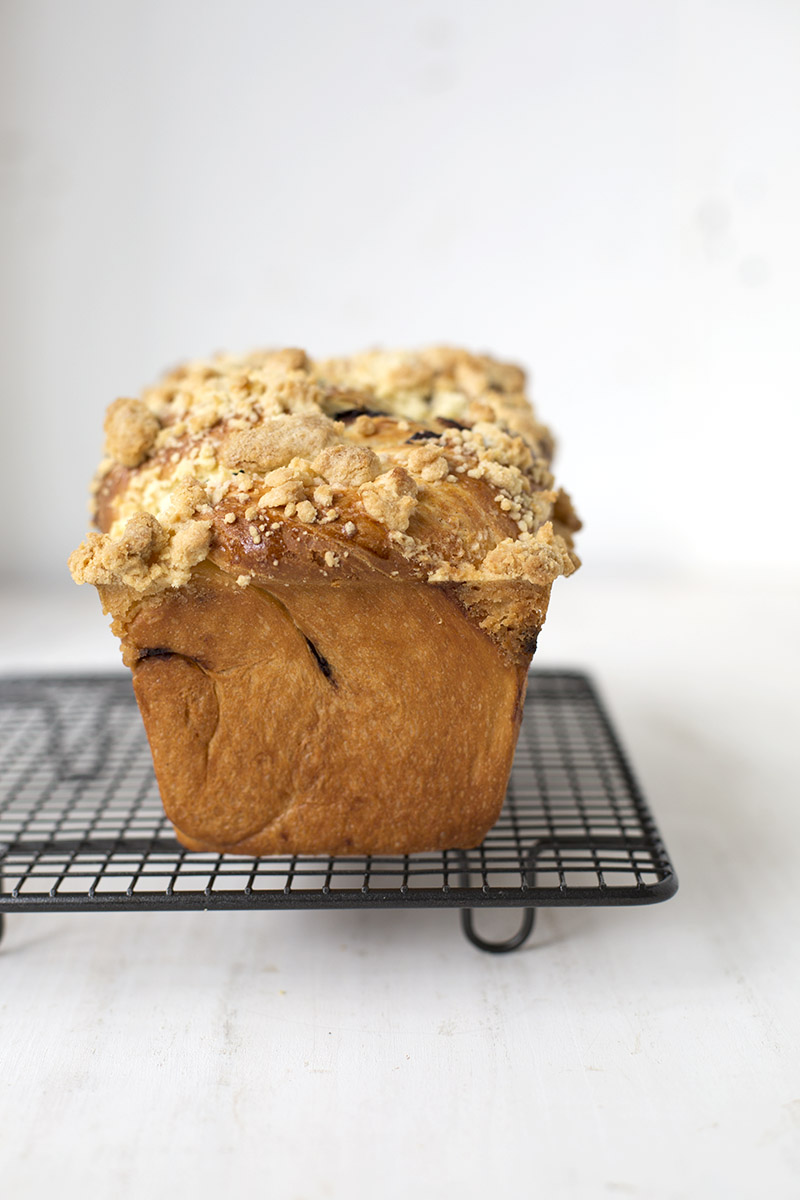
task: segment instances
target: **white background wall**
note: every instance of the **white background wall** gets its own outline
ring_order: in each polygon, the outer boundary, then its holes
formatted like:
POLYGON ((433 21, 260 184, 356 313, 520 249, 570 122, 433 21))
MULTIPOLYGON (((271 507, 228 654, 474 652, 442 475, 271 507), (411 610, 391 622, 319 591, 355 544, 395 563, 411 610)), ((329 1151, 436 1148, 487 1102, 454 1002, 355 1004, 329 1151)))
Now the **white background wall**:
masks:
POLYGON ((86 530, 85 488, 100 451, 102 409, 180 358, 222 348, 299 343, 318 354, 450 340, 520 360, 533 367, 538 408, 562 438, 560 472, 588 524, 580 547, 590 569, 773 571, 798 562, 793 516, 800 371, 800 5, 794 0, 592 0, 291 3, 85 0, 5 0, 0 33, 2 325, 2 560, 9 573, 65 579, 64 559, 86 530))

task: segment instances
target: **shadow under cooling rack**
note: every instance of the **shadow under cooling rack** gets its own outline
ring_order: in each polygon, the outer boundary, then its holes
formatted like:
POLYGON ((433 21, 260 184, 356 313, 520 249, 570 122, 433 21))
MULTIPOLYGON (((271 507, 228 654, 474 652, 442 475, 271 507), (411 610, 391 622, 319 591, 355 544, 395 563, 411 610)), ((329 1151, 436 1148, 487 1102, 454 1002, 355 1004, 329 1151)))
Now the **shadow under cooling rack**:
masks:
POLYGON ((461 909, 465 934, 481 948, 500 952, 518 947, 531 930, 535 908, 544 906, 648 904, 670 898, 678 882, 653 821, 602 706, 588 678, 576 672, 533 672, 507 798, 499 820, 478 849, 388 857, 244 857, 185 851, 176 841, 162 808, 148 746, 129 680, 126 676, 55 677, 0 680, 0 912, 246 908, 449 907, 461 909), (520 932, 506 942, 486 943, 475 931, 470 910, 482 907, 518 907, 526 910, 520 932))

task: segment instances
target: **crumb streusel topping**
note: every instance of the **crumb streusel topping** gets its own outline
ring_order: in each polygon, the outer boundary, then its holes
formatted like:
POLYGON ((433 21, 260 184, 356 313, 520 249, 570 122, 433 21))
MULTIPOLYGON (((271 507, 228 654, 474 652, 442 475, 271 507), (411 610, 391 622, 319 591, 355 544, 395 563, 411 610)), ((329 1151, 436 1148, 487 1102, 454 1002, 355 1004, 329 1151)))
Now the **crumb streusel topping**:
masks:
POLYGON ((312 362, 302 350, 263 351, 241 356, 225 354, 179 367, 137 399, 121 398, 110 406, 105 421, 106 449, 93 486, 96 523, 103 532, 91 534, 69 560, 74 579, 102 586, 123 585, 141 596, 186 584, 194 568, 207 558, 231 572, 241 587, 257 576, 280 576, 297 547, 307 547, 303 566, 323 578, 350 577, 358 559, 390 575, 448 584, 480 585, 523 581, 542 589, 578 567, 571 536, 580 525, 564 492, 556 489, 550 467, 554 441, 525 398, 525 377, 520 368, 457 349, 433 348, 413 353, 375 351, 347 358, 312 362))

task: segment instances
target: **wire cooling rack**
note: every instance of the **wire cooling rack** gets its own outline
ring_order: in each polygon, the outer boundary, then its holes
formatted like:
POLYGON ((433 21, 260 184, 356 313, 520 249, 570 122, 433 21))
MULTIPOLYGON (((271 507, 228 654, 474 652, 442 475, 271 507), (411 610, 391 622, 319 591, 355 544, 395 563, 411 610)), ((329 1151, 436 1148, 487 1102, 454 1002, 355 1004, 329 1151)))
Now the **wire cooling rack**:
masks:
POLYGON ((146 738, 128 677, 119 675, 0 680, 0 923, 3 911, 55 911, 371 907, 453 907, 461 910, 464 933, 478 947, 499 953, 517 948, 530 934, 537 906, 649 904, 670 898, 678 882, 657 830, 600 701, 588 679, 580 673, 538 671, 532 675, 507 798, 500 819, 478 849, 388 857, 242 857, 185 851, 176 841, 162 808, 146 738), (488 942, 474 929, 473 910, 485 907, 516 907, 524 910, 519 932, 504 942, 488 942))

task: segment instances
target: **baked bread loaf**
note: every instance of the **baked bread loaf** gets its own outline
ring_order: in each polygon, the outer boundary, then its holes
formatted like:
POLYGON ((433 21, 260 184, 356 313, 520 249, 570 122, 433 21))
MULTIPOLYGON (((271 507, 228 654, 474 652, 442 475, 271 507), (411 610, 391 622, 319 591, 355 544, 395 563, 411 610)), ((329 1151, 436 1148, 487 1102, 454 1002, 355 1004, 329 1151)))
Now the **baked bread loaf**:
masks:
POLYGON ((315 363, 299 350, 221 356, 179 367, 137 399, 117 399, 105 417, 106 452, 93 486, 96 527, 69 560, 74 579, 96 585, 132 675, 166 811, 181 842, 190 849, 247 854, 392 854, 476 846, 500 814, 519 727, 529 665, 555 578, 576 570, 571 535, 580 525, 550 471, 553 441, 526 401, 520 369, 456 349, 437 348, 415 353, 377 352, 315 363))

